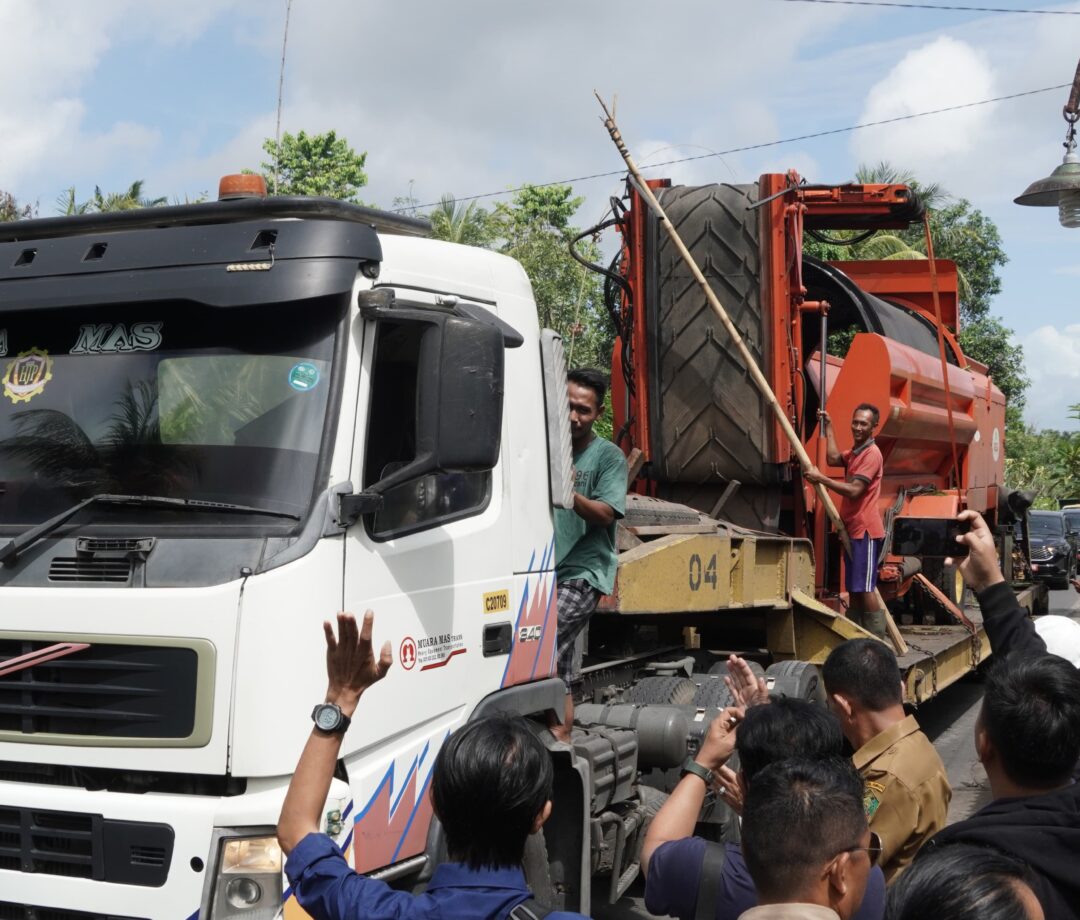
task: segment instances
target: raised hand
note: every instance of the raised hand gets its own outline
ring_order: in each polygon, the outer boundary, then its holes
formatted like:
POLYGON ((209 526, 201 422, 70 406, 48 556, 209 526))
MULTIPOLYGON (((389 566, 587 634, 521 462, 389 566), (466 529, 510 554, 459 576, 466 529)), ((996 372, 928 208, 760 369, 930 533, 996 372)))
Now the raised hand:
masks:
POLYGON ((337 639, 330 621, 323 624, 327 647, 326 657, 328 681, 327 700, 337 703, 349 717, 363 692, 386 675, 392 663, 391 647, 389 641, 383 644, 378 659, 373 655, 371 638, 374 614, 369 610, 364 613, 362 628, 358 629, 355 618, 351 613, 341 612, 337 613, 337 639))
POLYGON ((769 702, 770 698, 765 680, 754 673, 747 661, 737 655, 729 655, 728 664, 728 674, 724 679, 726 685, 732 693, 734 706, 746 708, 752 706, 769 702))
POLYGON ((714 772, 729 759, 734 749, 736 727, 743 720, 744 710, 740 707, 727 707, 711 722, 701 747, 695 759, 701 765, 714 772))
MULTIPOLYGON (((967 544, 968 554, 966 558, 957 558, 958 568, 966 584, 977 593, 1004 580, 994 537, 982 516, 976 512, 968 510, 960 513, 957 520, 970 522, 970 529, 968 533, 956 536, 957 542, 967 544)), ((946 558, 946 565, 955 561, 951 558, 946 558)))
POLYGON ((736 773, 725 765, 715 771, 716 780, 719 782, 718 795, 737 814, 742 815, 743 797, 736 773))

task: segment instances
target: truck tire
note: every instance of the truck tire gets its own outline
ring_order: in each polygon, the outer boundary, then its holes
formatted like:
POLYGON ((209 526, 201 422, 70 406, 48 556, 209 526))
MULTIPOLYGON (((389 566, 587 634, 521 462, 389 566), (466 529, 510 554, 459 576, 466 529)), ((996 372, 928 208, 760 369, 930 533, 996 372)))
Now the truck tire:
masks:
MULTIPOLYGON (((654 476, 665 482, 697 484, 737 479, 745 485, 767 485, 773 482, 768 434, 771 419, 769 407, 754 385, 725 328, 717 318, 669 237, 656 225, 654 270, 656 279, 655 306, 647 318, 656 347, 650 374, 655 419, 652 451, 654 476)), ((758 198, 758 186, 720 184, 697 187, 679 186, 657 192, 666 213, 720 299, 755 360, 760 364, 768 350, 768 329, 760 308, 760 242, 758 210, 747 210, 758 198)))
POLYGON ((683 705, 693 703, 698 688, 692 680, 682 677, 670 676, 666 677, 649 676, 639 680, 626 691, 624 697, 627 702, 646 704, 662 704, 683 705))
POLYGON ((545 907, 554 910, 563 910, 565 900, 562 895, 558 894, 552 881, 545 836, 543 830, 537 833, 530 834, 526 839, 522 865, 527 884, 537 902, 545 907))
POLYGON ((809 662, 801 661, 784 661, 770 665, 765 674, 767 679, 772 679, 771 693, 822 705, 825 703, 825 691, 818 668, 809 662))
POLYGON ((724 680, 724 675, 710 675, 695 679, 696 689, 693 704, 698 707, 722 709, 733 704, 733 697, 724 680))

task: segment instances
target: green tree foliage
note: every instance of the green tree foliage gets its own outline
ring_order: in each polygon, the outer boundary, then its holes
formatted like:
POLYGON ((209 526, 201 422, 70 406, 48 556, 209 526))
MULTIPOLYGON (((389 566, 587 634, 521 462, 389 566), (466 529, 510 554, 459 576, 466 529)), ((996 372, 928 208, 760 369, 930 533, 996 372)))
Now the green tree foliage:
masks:
POLYGON ((439 203, 427 216, 432 224, 434 238, 460 244, 487 247, 492 245, 499 236, 500 228, 499 221, 489 212, 474 201, 465 203, 456 201, 451 194, 444 194, 439 203))
POLYGON ((358 202, 357 191, 367 183, 368 176, 364 170, 367 152, 357 153, 343 137, 339 137, 334 129, 322 134, 310 135, 301 130, 295 135, 285 132, 279 145, 273 138, 267 138, 262 145, 270 160, 261 164, 263 174, 272 195, 323 196, 351 202, 358 202), (277 164, 277 187, 274 191, 275 163, 277 164))
MULTIPOLYGON (((584 199, 575 196, 568 184, 542 187, 528 186, 516 193, 510 204, 501 203, 495 208, 494 219, 498 224, 499 250, 522 264, 531 282, 541 325, 558 331, 563 337, 569 366, 588 365, 610 370, 614 333, 604 304, 602 277, 579 264, 569 253, 569 244, 580 232, 571 220, 584 199)), ((589 262, 599 262, 601 255, 596 242, 585 240, 577 245, 578 253, 589 262)))
MULTIPOLYGON (((1010 488, 1029 490, 1037 493, 1036 508, 1057 510, 1059 500, 1080 496, 1080 432, 1066 432, 1050 429, 1037 430, 1024 424, 1017 424, 1010 429, 1007 441, 1006 482, 1010 488)), ((1069 418, 1080 420, 1080 403, 1070 406, 1069 418)))
MULTIPOLYGON (((574 366, 587 365, 609 370, 615 334, 604 302, 601 276, 585 268, 570 255, 569 244, 581 231, 572 221, 583 199, 574 195, 571 185, 527 186, 516 193, 509 203, 501 203, 491 212, 472 202, 459 202, 447 193, 427 216, 432 221, 434 238, 493 249, 520 261, 531 281, 541 326, 557 330, 563 337, 569 363, 574 366)), ((583 240, 575 246, 581 256, 592 263, 600 262, 601 254, 596 241, 583 240)), ((408 196, 395 199, 395 207, 411 216, 421 216, 411 189, 408 196)))
POLYGON ((94 195, 86 201, 78 202, 75 186, 68 187, 56 200, 57 211, 62 215, 69 216, 90 213, 103 213, 166 205, 168 201, 166 197, 149 198, 143 195, 144 179, 135 181, 124 191, 103 193, 99 185, 95 187, 94 195))

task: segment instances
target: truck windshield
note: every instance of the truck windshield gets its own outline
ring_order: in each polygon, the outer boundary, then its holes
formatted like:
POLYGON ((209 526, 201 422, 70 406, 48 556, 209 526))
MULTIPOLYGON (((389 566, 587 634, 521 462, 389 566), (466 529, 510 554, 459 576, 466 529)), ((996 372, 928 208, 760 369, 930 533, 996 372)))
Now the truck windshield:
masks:
MULTIPOLYGON (((0 324, 0 525, 34 525, 99 492, 235 503, 302 516, 311 502, 328 402, 335 335, 341 312, 340 299, 248 308, 208 308, 185 302, 122 307, 5 313, 0 324)), ((204 523, 213 516, 165 508, 116 511, 151 521, 204 523)))

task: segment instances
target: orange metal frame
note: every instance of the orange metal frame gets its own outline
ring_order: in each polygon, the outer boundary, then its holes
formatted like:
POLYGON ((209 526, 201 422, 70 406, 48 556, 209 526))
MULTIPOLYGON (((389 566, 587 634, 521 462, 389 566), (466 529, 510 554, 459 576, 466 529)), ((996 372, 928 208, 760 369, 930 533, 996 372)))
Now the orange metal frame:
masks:
MULTIPOLYGON (((953 517, 962 505, 995 516, 998 490, 1004 479, 1004 398, 981 365, 966 359, 957 341, 959 310, 956 266, 947 260, 834 262, 864 291, 916 311, 936 328, 935 287, 944 344, 958 362, 949 366, 946 388, 939 358, 873 334, 857 335, 845 359, 828 358, 826 403, 834 422, 841 451, 851 444, 846 422, 857 403, 877 404, 883 414, 876 438, 886 460, 881 495, 882 510, 900 505, 899 515, 953 517), (954 482, 952 429, 961 481, 954 482)), ((806 187, 794 171, 760 177, 761 307, 767 318, 766 358, 762 369, 789 418, 800 428, 799 410, 807 395, 803 368, 810 355, 802 353, 804 316, 814 323, 829 304, 809 301, 802 276, 802 244, 804 229, 906 228, 912 221, 909 190, 904 185, 849 185, 824 188, 806 187)), ((630 351, 635 392, 630 395, 623 381, 618 343, 612 388, 616 431, 623 431, 622 449, 640 448, 648 462, 650 454, 647 304, 649 267, 646 263, 647 207, 631 188, 629 210, 622 228, 624 272, 633 293, 634 324, 630 351)), ((797 535, 812 538, 819 559, 828 549, 829 534, 813 492, 799 481, 790 446, 778 423, 772 423, 771 460, 787 469, 797 483, 788 496, 797 535)), ((815 426, 802 435, 808 451, 823 470, 840 479, 844 471, 826 467, 824 444, 815 426)), ((669 181, 649 181, 652 188, 668 187, 669 181)), ((893 593, 903 593, 907 585, 896 581, 893 593)), ((818 566, 819 592, 827 590, 818 566)))

